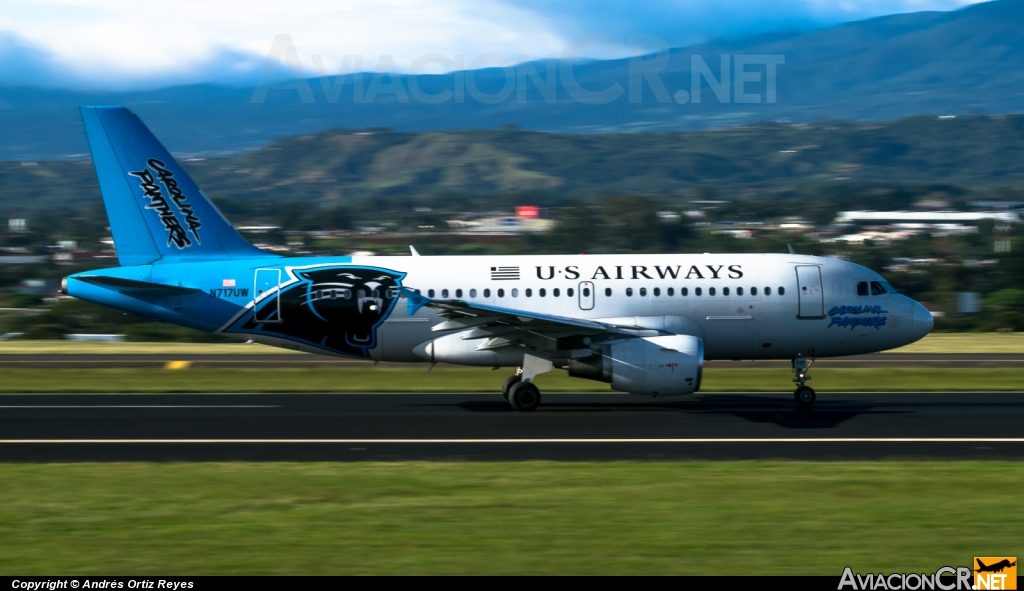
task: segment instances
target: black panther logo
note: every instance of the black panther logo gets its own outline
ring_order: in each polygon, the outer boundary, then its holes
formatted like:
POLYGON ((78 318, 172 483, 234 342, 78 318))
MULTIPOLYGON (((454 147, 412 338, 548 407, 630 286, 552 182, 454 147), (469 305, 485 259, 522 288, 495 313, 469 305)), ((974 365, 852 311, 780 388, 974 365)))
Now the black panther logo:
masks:
POLYGON ((288 269, 295 281, 281 287, 277 302, 273 295, 266 297, 236 323, 232 330, 251 332, 306 342, 315 346, 343 354, 366 358, 376 345, 376 330, 388 316, 397 302, 399 282, 406 274, 383 269, 368 267, 333 266, 309 269, 288 269), (279 313, 274 309, 279 305, 279 313))

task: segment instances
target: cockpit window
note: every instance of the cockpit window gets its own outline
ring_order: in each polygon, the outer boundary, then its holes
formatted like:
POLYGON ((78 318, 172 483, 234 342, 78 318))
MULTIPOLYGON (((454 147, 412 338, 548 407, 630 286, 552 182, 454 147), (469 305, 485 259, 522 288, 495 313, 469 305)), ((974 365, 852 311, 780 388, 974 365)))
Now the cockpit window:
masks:
POLYGON ((871 295, 884 295, 888 291, 883 287, 881 283, 877 281, 871 281, 871 295))
POLYGON ((894 294, 900 293, 890 284, 883 280, 879 282, 886 291, 887 293, 894 294))
POLYGON ((857 285, 857 296, 865 296, 869 295, 868 282, 858 282, 857 285))

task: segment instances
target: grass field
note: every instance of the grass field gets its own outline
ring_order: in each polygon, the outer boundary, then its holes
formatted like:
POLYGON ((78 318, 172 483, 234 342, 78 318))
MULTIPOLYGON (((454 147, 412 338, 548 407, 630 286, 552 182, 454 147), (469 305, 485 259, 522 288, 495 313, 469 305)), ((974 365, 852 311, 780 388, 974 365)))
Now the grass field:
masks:
MULTIPOLYGON (((12 340, 0 342, 0 354, 224 354, 300 354, 288 350, 256 344, 213 343, 89 342, 12 340)), ((890 351, 894 353, 1024 353, 1024 333, 934 333, 909 346, 890 351)))
POLYGON ((814 574, 838 576, 847 564, 860 572, 931 572, 944 565, 969 565, 974 555, 1021 555, 1024 514, 1020 510, 1020 484, 1024 479, 1023 463, 970 462, 868 463, 738 462, 716 463, 529 463, 149 464, 0 464, 0 572, 23 574, 295 574, 546 573, 573 574, 814 574))
MULTIPOLYGON (((422 367, 356 367, 333 368, 194 368, 174 370, 153 368, 39 369, 12 368, 2 370, 1 393, 170 392, 497 392, 509 372, 477 368, 439 367, 429 374, 422 367)), ((818 392, 843 391, 1024 391, 1024 368, 986 369, 902 368, 869 369, 816 368, 810 383, 818 392)), ((755 368, 743 369, 705 368, 701 392, 732 391, 785 392, 794 389, 788 369, 755 368)), ((568 377, 564 371, 556 370, 537 377, 538 388, 546 392, 611 392, 608 384, 568 377)))

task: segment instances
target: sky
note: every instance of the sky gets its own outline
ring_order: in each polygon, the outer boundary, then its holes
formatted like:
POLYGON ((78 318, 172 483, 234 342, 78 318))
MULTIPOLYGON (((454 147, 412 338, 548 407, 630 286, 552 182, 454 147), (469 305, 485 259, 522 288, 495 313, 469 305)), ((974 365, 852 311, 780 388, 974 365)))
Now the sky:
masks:
POLYGON ((430 72, 503 64, 546 57, 615 57, 630 54, 630 35, 657 35, 674 48, 724 37, 738 37, 765 32, 810 30, 849 21, 896 13, 959 8, 978 0, 644 0, 588 0, 581 2, 546 0, 222 0, 176 0, 170 3, 145 0, 3 0, 0 4, 0 84, 87 89, 137 89, 196 82, 252 83, 280 35, 288 35, 305 73, 316 75, 315 54, 325 70, 335 74, 348 54, 362 56, 363 69, 370 71, 430 72))

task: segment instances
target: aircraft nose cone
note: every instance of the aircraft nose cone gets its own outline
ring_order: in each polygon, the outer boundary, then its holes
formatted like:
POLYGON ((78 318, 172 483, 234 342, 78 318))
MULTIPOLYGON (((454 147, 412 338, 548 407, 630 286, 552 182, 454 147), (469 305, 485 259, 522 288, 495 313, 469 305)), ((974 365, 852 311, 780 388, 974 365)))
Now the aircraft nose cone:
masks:
POLYGON ((923 338, 931 331, 934 325, 934 320, 930 311, 919 303, 915 303, 913 309, 912 317, 913 323, 913 329, 917 340, 923 338))

